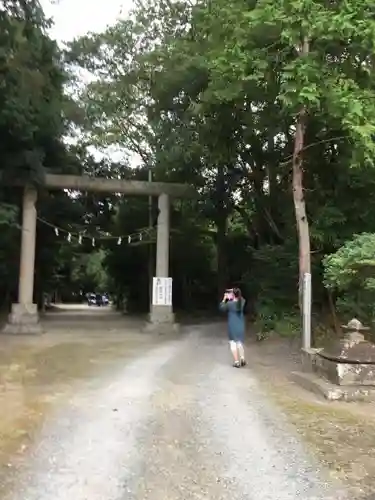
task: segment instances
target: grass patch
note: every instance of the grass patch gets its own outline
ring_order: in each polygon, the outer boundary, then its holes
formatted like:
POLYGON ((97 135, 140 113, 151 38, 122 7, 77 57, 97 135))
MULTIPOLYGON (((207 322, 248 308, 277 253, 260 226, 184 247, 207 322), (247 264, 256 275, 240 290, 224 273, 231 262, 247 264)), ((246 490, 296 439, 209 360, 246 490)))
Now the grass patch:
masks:
POLYGON ((267 382, 263 382, 267 387, 267 391, 287 416, 288 420, 294 425, 298 433, 309 448, 327 468, 333 478, 337 479, 349 486, 352 498, 359 499, 375 490, 375 449, 373 445, 375 436, 375 418, 355 411, 356 404, 344 403, 335 404, 327 402, 309 401, 301 398, 288 386, 267 382))
MULTIPOLYGON (((8 345, 0 354, 0 498, 4 497, 14 474, 9 474, 10 470, 14 470, 23 459, 26 452, 34 441, 35 436, 52 409, 64 404, 76 389, 76 384, 94 376, 98 377, 115 363, 120 366, 128 361, 139 347, 139 338, 122 337, 118 340, 94 339, 69 340, 63 335, 51 336, 50 345, 46 345, 46 336, 30 341, 26 340, 23 346, 21 339, 16 339, 16 344, 8 345)), ((153 345, 152 342, 142 342, 142 348, 145 352, 153 345)))

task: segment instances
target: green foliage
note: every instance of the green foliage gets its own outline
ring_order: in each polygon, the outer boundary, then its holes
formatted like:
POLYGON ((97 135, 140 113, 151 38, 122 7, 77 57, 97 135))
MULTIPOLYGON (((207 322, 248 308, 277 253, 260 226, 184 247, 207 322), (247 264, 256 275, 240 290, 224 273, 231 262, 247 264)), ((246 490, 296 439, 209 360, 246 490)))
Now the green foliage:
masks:
POLYGON ((0 9, 0 70, 1 74, 0 95, 1 108, 0 119, 0 150, 2 161, 0 172, 4 180, 29 180, 41 182, 43 178, 43 167, 48 166, 53 147, 58 147, 58 140, 64 129, 62 109, 64 101, 63 86, 65 79, 59 58, 59 53, 55 44, 45 32, 48 26, 38 1, 23 2, 18 0, 8 0, 0 9))
POLYGON ((273 303, 263 304, 258 311, 253 327, 257 340, 263 340, 276 334, 278 336, 291 338, 298 337, 301 333, 301 321, 297 310, 293 315, 293 311, 288 313, 274 312, 278 310, 278 304, 273 303))
POLYGON ((375 233, 362 233, 346 243, 333 254, 327 255, 324 259, 323 263, 324 267, 324 282, 327 288, 335 291, 338 295, 336 303, 339 312, 346 316, 351 316, 355 315, 364 320, 374 321, 375 315, 375 233))
MULTIPOLYGON (((192 310, 198 308, 217 308, 215 289, 215 249, 209 229, 201 220, 198 206, 188 201, 180 202, 176 201, 172 206, 171 221, 170 265, 173 278, 175 295, 174 300, 176 309, 192 310)), ((155 244, 125 245, 118 245, 114 242, 108 246, 108 253, 106 261, 106 267, 111 278, 111 291, 113 296, 117 297, 119 303, 126 296, 129 310, 144 312, 149 309, 149 276, 148 271, 150 252, 155 266, 155 244)), ((112 219, 111 234, 136 233, 140 228, 148 226, 148 200, 140 198, 123 199, 118 205, 118 210, 112 219)), ((145 172, 140 168, 132 171, 133 178, 142 178, 145 172)), ((156 222, 156 208, 154 204, 152 212, 152 220, 156 222)))
POLYGON ((333 254, 326 256, 323 261, 324 268, 324 280, 325 284, 328 288, 335 289, 339 291, 345 291, 354 286, 360 286, 367 290, 374 289, 375 285, 375 233, 362 233, 349 241, 333 254))
POLYGON ((281 246, 265 245, 260 249, 254 253, 254 263, 252 267, 252 272, 248 278, 251 288, 252 296, 258 297, 258 303, 260 308, 265 303, 269 302, 273 303, 272 308, 276 314, 280 311, 284 311, 288 309, 293 309, 298 306, 296 292, 298 284, 298 278, 297 247, 296 242, 290 242, 289 244, 281 246), (275 310, 275 305, 278 310, 275 310))
POLYGON ((373 152, 373 120, 375 109, 372 97, 372 81, 368 77, 368 62, 371 55, 374 31, 370 2, 347 1, 344 8, 337 9, 335 4, 322 5, 320 1, 269 1, 246 4, 240 0, 233 0, 229 3, 222 0, 214 3, 213 11, 208 11, 197 27, 197 32, 211 33, 208 45, 209 67, 213 77, 210 81, 209 95, 217 99, 232 100, 235 94, 244 92, 250 82, 262 92, 271 86, 284 111, 293 115, 303 106, 311 113, 327 113, 333 118, 339 121, 342 127, 353 139, 354 147, 364 149, 370 157, 373 152), (308 44, 308 53, 300 58, 304 43, 308 44), (278 86, 272 74, 277 74, 278 86), (266 35, 263 29, 267 26, 266 35))
MULTIPOLYGON (((2 229, 0 240, 0 303, 9 302, 16 299, 20 236, 20 213, 21 191, 16 188, 10 188, 9 182, 30 182, 42 184, 45 168, 62 170, 68 159, 68 154, 61 140, 65 127, 64 115, 65 97, 63 91, 65 75, 57 45, 48 37, 47 30, 49 26, 38 1, 4 0, 0 7, 0 152, 1 156, 0 175, 2 189, 0 193, 0 224, 2 229)), ((54 249, 52 245, 49 249, 51 257, 54 249)), ((41 278, 37 269, 37 282, 41 278)), ((39 207, 43 211, 42 202, 39 207)))
POLYGON ((103 293, 108 289, 109 282, 107 273, 105 267, 105 261, 108 253, 103 249, 100 249, 89 254, 80 254, 72 266, 72 282, 76 284, 77 287, 87 292, 95 292, 97 291, 103 293))
MULTIPOLYGON (((194 287, 212 293, 212 280, 216 270, 218 289, 232 282, 241 283, 253 309, 266 318, 281 318, 286 310, 292 317, 297 301, 298 259, 290 185, 290 159, 294 137, 295 114, 303 105, 307 112, 305 164, 305 183, 313 250, 314 295, 317 307, 322 307, 325 297, 321 276, 323 255, 336 250, 354 232, 374 230, 370 193, 375 179, 372 167, 374 119, 373 80, 369 71, 372 54, 373 27, 370 2, 347 2, 339 9, 334 5, 309 0, 249 2, 219 0, 215 2, 141 2, 130 17, 98 35, 87 35, 71 46, 71 60, 96 73, 97 79, 85 89, 81 99, 87 118, 86 129, 95 144, 123 146, 141 156, 146 166, 153 166, 154 179, 192 183, 202 196, 194 215, 195 229, 190 233, 186 211, 174 224, 178 229, 172 243, 172 263, 174 279, 186 282, 196 271, 196 257, 183 261, 185 242, 198 240, 196 252, 211 259, 208 275, 197 273, 197 281, 190 279, 194 287), (308 54, 301 58, 303 42, 308 43, 308 54), (370 197, 368 210, 362 203, 370 197), (175 258, 175 249, 180 252, 181 258, 175 258)), ((129 269, 147 264, 146 252, 136 257, 132 250, 111 249, 108 257, 112 276, 129 276, 129 282, 118 287, 135 287, 129 269), (121 260, 129 272, 119 273, 121 260)), ((146 222, 146 207, 136 215, 124 204, 120 211, 141 225, 146 222)))
POLYGON ((17 225, 18 214, 18 210, 17 206, 7 203, 1 203, 0 206, 0 227, 2 226, 4 230, 4 226, 11 227, 13 227, 17 225))
MULTIPOLYGON (((171 265, 177 309, 216 308, 217 297, 225 286, 240 284, 262 331, 299 332, 297 311, 298 253, 291 189, 291 165, 297 112, 306 109, 304 165, 305 198, 311 227, 314 308, 319 312, 325 309, 327 296, 324 285, 334 289, 339 312, 372 316, 373 290, 371 243, 375 232, 374 207, 375 170, 373 166, 375 109, 373 66, 374 26, 371 2, 364 0, 339 3, 314 0, 263 1, 223 0, 201 2, 152 0, 137 2, 131 15, 98 34, 88 34, 72 44, 63 56, 47 35, 47 22, 37 1, 7 0, 0 9, 0 144, 2 180, 14 177, 41 183, 45 169, 105 177, 147 180, 149 167, 156 181, 186 182, 194 186, 200 196, 194 203, 174 201, 172 206, 171 265), (92 72, 94 77, 73 100, 64 96, 63 85, 79 66, 92 72), (87 152, 86 145, 124 150, 124 160, 118 163, 111 160, 95 161, 87 152), (82 143, 70 149, 60 139, 74 120, 81 127, 82 143), (141 160, 141 168, 129 168, 129 152, 141 160), (354 234, 365 233, 347 244, 354 234)), ((126 295, 132 308, 145 311, 149 304, 148 269, 150 252, 155 259, 155 244, 131 246, 107 242, 97 248, 69 243, 39 223, 36 280, 37 292, 76 293, 83 288, 109 288, 119 301, 126 295)), ((39 215, 71 232, 126 234, 149 225, 148 200, 82 193, 74 198, 65 193, 40 193, 39 215)), ((0 287, 3 298, 16 290, 19 240, 19 191, 8 190, 0 195, 0 287)), ((154 201, 151 220, 155 223, 157 215, 154 201)))

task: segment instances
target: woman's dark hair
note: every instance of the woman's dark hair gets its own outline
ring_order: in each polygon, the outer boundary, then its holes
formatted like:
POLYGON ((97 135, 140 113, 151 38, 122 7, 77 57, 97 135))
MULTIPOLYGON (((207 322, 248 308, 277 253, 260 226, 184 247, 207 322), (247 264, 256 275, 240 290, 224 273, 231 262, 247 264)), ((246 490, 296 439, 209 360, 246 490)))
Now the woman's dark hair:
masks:
POLYGON ((234 296, 237 300, 237 313, 240 314, 242 310, 242 294, 240 289, 238 288, 233 288, 233 292, 234 296))

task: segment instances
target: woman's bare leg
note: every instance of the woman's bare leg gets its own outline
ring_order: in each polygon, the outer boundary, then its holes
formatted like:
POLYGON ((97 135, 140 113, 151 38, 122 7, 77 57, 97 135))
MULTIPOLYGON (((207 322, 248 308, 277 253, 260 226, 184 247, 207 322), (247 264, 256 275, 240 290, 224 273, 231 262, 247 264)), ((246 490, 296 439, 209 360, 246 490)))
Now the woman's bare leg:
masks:
POLYGON ((241 342, 237 342, 237 349, 239 357, 240 362, 242 366, 246 364, 245 357, 244 347, 242 343, 241 342))
POLYGON ((240 365, 240 361, 239 356, 237 344, 235 341, 230 341, 229 344, 230 344, 230 348, 234 361, 234 366, 238 366, 240 365))

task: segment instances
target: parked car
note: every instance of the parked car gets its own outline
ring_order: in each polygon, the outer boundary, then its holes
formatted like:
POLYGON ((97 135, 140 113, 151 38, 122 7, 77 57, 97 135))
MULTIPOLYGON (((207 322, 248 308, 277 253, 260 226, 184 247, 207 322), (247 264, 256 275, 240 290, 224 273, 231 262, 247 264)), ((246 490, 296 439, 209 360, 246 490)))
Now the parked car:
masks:
POLYGON ((95 305, 99 307, 101 306, 105 306, 109 305, 109 299, 107 295, 106 294, 94 293, 88 293, 87 296, 88 305, 91 306, 95 305))
POLYGON ((98 293, 96 295, 96 305, 99 307, 104 305, 103 302, 103 295, 98 293))
POLYGON ((88 306, 96 305, 96 295, 93 293, 91 293, 87 295, 87 300, 88 306))

